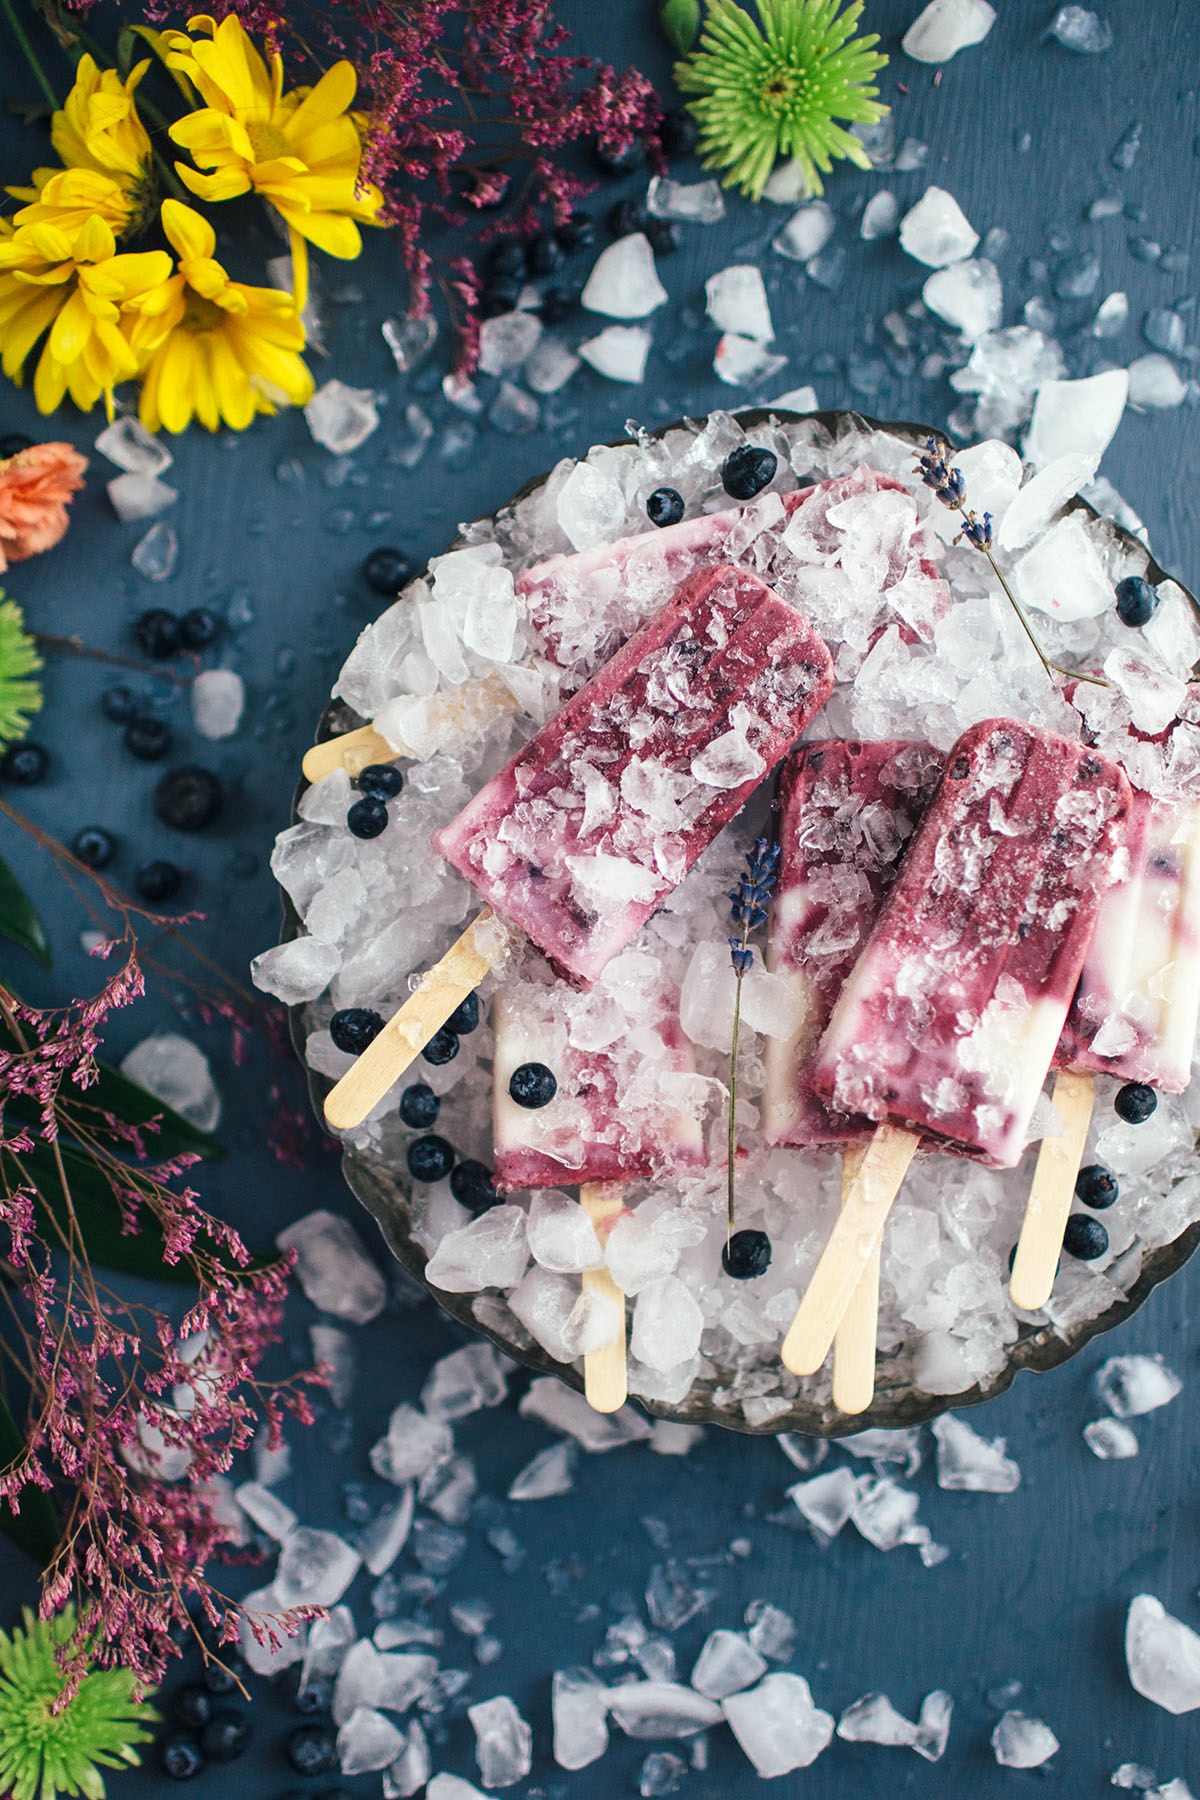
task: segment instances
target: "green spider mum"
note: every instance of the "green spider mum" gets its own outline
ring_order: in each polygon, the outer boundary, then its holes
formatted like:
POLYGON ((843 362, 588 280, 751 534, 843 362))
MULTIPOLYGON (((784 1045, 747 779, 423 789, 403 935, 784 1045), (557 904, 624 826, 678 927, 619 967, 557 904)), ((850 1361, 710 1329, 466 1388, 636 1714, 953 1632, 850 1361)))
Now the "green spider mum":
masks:
POLYGON ((871 124, 887 112, 870 80, 888 59, 875 51, 878 35, 854 38, 863 0, 854 0, 839 17, 840 0, 756 0, 761 27, 733 0, 710 0, 700 46, 674 69, 680 91, 700 96, 688 105, 701 127, 700 152, 705 167, 726 170, 723 180, 757 201, 780 154, 797 158, 812 193, 822 193, 821 173, 829 173, 836 159, 847 159, 864 168, 870 165, 861 143, 834 119, 871 124))
POLYGON ((4 601, 0 589, 0 744, 23 738, 29 727, 29 715, 40 710, 43 698, 40 683, 28 678, 43 665, 32 639, 25 631, 23 615, 16 603, 4 601))
POLYGON ((86 1796, 86 1800, 103 1800, 105 1788, 99 1765, 116 1769, 140 1763, 134 1746, 151 1738, 140 1722, 156 1718, 155 1712, 132 1698, 136 1678, 125 1670, 100 1670, 86 1674, 73 1698, 57 1714, 53 1709, 64 1690, 64 1678, 56 1662, 55 1651, 75 1636, 75 1609, 68 1607, 50 1623, 36 1619, 28 1608, 23 1609, 24 1625, 10 1635, 0 1631, 0 1791, 13 1800, 55 1800, 55 1795, 86 1796))

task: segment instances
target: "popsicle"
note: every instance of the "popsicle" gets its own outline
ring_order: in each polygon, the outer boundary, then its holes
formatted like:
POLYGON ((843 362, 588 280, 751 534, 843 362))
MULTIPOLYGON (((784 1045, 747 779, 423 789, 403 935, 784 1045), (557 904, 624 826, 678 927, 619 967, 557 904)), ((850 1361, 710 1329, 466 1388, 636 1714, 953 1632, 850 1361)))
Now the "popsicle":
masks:
POLYGON ((1094 1102, 1094 1078, 1098 1072, 1172 1092, 1182 1092, 1189 1084, 1200 999, 1200 804, 1193 800, 1153 798, 1140 790, 1134 794, 1126 837, 1128 870, 1107 892, 1054 1060, 1058 1071, 1053 1098, 1065 1126, 1060 1136, 1043 1140, 1013 1268, 1010 1289, 1015 1306, 1032 1311, 1045 1304, 1051 1291, 1094 1102))
POLYGON ((1123 771, 1091 749, 1020 722, 1001 719, 974 725, 952 747, 939 787, 868 940, 843 987, 811 1065, 809 1082, 837 1111, 863 1112, 878 1125, 784 1345, 784 1363, 796 1373, 815 1373, 825 1358, 923 1133, 1007 1168, 1019 1159, 1124 839, 1132 795, 1123 771))
MULTIPOLYGON (((866 1116, 836 1111, 805 1084, 805 1072, 837 999, 896 874, 903 851, 931 799, 944 759, 929 745, 915 742, 831 740, 800 747, 783 763, 779 785, 780 872, 770 920, 768 966, 792 984, 802 1004, 801 1023, 791 1040, 767 1038, 762 1117, 767 1142, 797 1148, 842 1147, 844 1199, 849 1193, 874 1126, 866 1116)), ((880 1248, 877 1244, 834 1342, 833 1396, 840 1411, 863 1411, 873 1397, 880 1248)))
MULTIPOLYGON (((704 1162, 704 1137, 687 1078, 694 1070, 689 1044, 679 1028, 677 1006, 652 976, 647 986, 645 1021, 605 1048, 586 1049, 572 1042, 563 990, 577 1003, 578 994, 563 983, 513 985, 500 990, 493 1005, 493 1179, 498 1190, 579 1184, 581 1201, 602 1245, 624 1206, 624 1183, 704 1162)), ((619 1332, 610 1342, 584 1354, 585 1395, 596 1411, 615 1411, 626 1399, 625 1298, 604 1266, 583 1272, 583 1287, 613 1300, 619 1309, 619 1332)))
POLYGON ((833 686, 832 662, 824 644, 802 617, 749 570, 722 564, 692 577, 434 839, 434 847, 471 882, 484 899, 485 939, 476 921, 328 1095, 325 1116, 336 1130, 359 1124, 503 950, 506 932, 491 933, 492 917, 523 931, 561 973, 587 988, 676 885, 825 702, 833 686))

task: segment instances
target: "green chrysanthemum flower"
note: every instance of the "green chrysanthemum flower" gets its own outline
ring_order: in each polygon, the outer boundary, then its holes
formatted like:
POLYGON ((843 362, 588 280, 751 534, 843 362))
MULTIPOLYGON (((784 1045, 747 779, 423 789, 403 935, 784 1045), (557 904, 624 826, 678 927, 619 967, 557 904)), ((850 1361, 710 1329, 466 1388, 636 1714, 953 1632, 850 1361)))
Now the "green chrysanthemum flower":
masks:
POLYGON ((65 1686, 55 1658, 55 1649, 73 1638, 76 1623, 74 1609, 68 1608, 50 1623, 40 1621, 26 1608, 23 1612, 25 1624, 10 1635, 0 1631, 0 1791, 14 1800, 54 1800, 55 1795, 86 1796, 86 1800, 103 1800, 105 1788, 100 1766, 114 1769, 137 1764, 141 1759, 133 1746, 151 1737, 140 1721, 154 1719, 153 1710, 131 1698, 136 1678, 125 1670, 100 1670, 85 1675, 74 1697, 56 1714, 53 1709, 65 1686))
POLYGON ((23 738, 28 730, 29 716, 41 709, 43 698, 40 683, 28 678, 43 665, 32 638, 25 632, 23 614, 15 603, 5 601, 0 589, 0 744, 23 738))
POLYGON ((887 112, 870 80, 888 59, 875 51, 878 35, 854 38, 863 0, 854 0, 839 17, 840 0, 756 0, 761 27, 733 0, 710 0, 698 50, 676 66, 675 77, 681 91, 699 96, 688 107, 701 126, 700 153, 705 167, 727 170, 722 180, 758 200, 779 155, 796 157, 813 194, 822 193, 821 173, 829 173, 835 160, 845 158, 864 168, 870 165, 861 143, 835 119, 871 124, 887 112))

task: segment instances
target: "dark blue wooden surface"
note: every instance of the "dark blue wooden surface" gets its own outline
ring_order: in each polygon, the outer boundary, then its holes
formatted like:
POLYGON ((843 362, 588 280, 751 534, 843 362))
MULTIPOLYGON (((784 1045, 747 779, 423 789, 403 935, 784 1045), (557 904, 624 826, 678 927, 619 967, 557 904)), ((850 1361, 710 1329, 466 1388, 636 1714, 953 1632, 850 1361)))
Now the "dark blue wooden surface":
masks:
MULTIPOLYGON (((911 1714, 928 1688, 948 1687, 957 1702, 949 1752, 935 1768, 902 1751, 839 1744, 778 1790, 825 1800, 899 1792, 946 1800, 1019 1792, 1032 1778, 996 1769, 986 1738, 996 1717, 984 1695, 1013 1678, 1025 1684, 1021 1706, 1051 1723, 1063 1746, 1039 1791, 1063 1798, 1102 1793, 1116 1764, 1134 1760, 1200 1782, 1198 1732, 1130 1691, 1120 1645, 1127 1596, 1146 1589, 1195 1626, 1200 1527, 1193 1307, 1200 1271, 1189 1270, 1156 1295, 1135 1321, 1055 1374, 1021 1383, 971 1422, 1008 1440, 1024 1480, 1009 1498, 942 1494, 921 1471, 922 1516, 952 1556, 930 1572, 904 1549, 886 1557, 848 1533, 827 1551, 769 1519, 794 1473, 774 1443, 711 1434, 682 1464, 635 1447, 581 1462, 571 1494, 522 1508, 499 1505, 514 1472, 549 1436, 509 1406, 465 1422, 458 1437, 529 1556, 519 1573, 504 1574, 478 1527, 446 1598, 489 1598, 505 1655, 475 1676, 472 1697, 510 1692, 534 1725, 537 1752, 530 1785, 588 1800, 629 1792, 646 1747, 618 1738, 605 1761, 568 1776, 549 1760, 550 1671, 589 1659, 622 1589, 639 1593, 658 1552, 642 1520, 666 1521, 676 1557, 709 1556, 748 1535, 753 1553, 717 1572, 711 1611, 679 1633, 683 1671, 711 1625, 735 1625, 747 1601, 766 1595, 800 1620, 796 1667, 832 1712, 874 1689, 911 1714), (1142 1423, 1139 1459, 1102 1465, 1084 1448, 1079 1429, 1096 1411, 1088 1378, 1110 1350, 1161 1350, 1189 1385, 1180 1401, 1142 1423), (570 1568, 565 1594, 546 1582, 549 1564, 570 1568)), ((195 938, 237 976, 275 934, 279 909, 266 858, 286 815, 297 765, 340 662, 375 606, 356 572, 374 542, 397 541, 420 560, 442 548, 456 527, 565 455, 618 432, 631 412, 650 424, 736 398, 711 375, 712 332, 698 327, 705 275, 761 252, 785 213, 733 201, 721 227, 684 230, 682 249, 662 270, 673 300, 658 317, 646 388, 630 391, 584 372, 562 396, 557 428, 514 439, 483 431, 467 467, 448 475, 435 453, 413 474, 387 460, 406 399, 378 326, 405 298, 396 246, 377 238, 357 266, 328 265, 330 356, 316 370, 386 394, 385 424, 357 455, 348 485, 326 487, 328 462, 298 414, 260 423, 242 437, 190 433, 174 447, 179 570, 163 588, 149 588, 127 562, 141 529, 114 522, 97 460, 64 546, 6 579, 34 626, 127 652, 131 619, 148 604, 213 604, 235 617, 226 648, 248 682, 249 720, 226 746, 203 745, 164 682, 154 699, 178 730, 179 757, 216 766, 233 795, 218 829, 187 845, 188 899, 210 916, 195 938), (295 458, 304 486, 280 483, 275 470, 295 458)), ((882 82, 898 131, 930 144, 928 169, 903 176, 838 172, 827 195, 840 215, 884 182, 907 204, 932 180, 952 190, 979 231, 1001 225, 1013 235, 1001 262, 1009 324, 1033 291, 1027 263, 1095 246, 1103 260, 1099 292, 1128 291, 1132 323, 1114 344, 1077 337, 1095 302, 1062 305, 1060 327, 1074 373, 1145 352, 1139 325, 1147 308, 1190 302, 1200 271, 1196 204, 1200 11, 1193 0, 1100 0, 1117 36, 1107 56, 1082 59, 1040 39, 1050 0, 1006 0, 990 40, 935 73, 900 57, 897 43, 917 0, 868 0, 867 19, 896 55, 882 82), (1189 269, 1169 275, 1130 254, 1135 235, 1190 253, 1189 269), (1110 166, 1111 148, 1135 119, 1144 123, 1141 153, 1127 174, 1110 166), (1124 196, 1132 215, 1088 224, 1086 205, 1108 189, 1124 196)), ((765 258, 780 346, 791 362, 767 393, 812 380, 822 405, 856 404, 881 415, 944 420, 954 400, 944 383, 891 375, 868 394, 848 366, 884 312, 916 297, 924 273, 891 242, 863 245, 844 217, 848 281, 833 295, 804 282, 797 266, 765 258)), ((149 807, 157 771, 126 758, 96 702, 113 674, 89 662, 52 661, 41 736, 55 755, 51 781, 26 797, 29 816, 62 836, 96 822, 121 836, 120 881, 145 857, 180 853, 149 807)), ((295 1475, 280 1491, 307 1521, 337 1521, 342 1482, 367 1475, 365 1452, 396 1402, 416 1395, 432 1360, 459 1341, 431 1304, 392 1312, 356 1334, 361 1368, 349 1446, 328 1421, 294 1439, 295 1475)), ((315 1144, 303 1173, 279 1168, 262 1145, 263 1060, 236 1071, 221 1033, 199 1030, 225 1095, 229 1162, 203 1175, 205 1197, 260 1240, 318 1204, 356 1214, 333 1157, 315 1144)), ((1148 522, 1159 560, 1197 585, 1197 414, 1125 418, 1103 469, 1148 522)), ((668 79, 650 0, 576 0, 562 9, 587 51, 668 79)), ((45 864, 6 826, 1 846, 54 922, 57 965, 41 993, 61 996, 96 978, 77 945, 85 919, 45 864)), ((256 1692, 257 1746, 235 1777, 245 1791, 270 1797, 294 1786, 278 1747, 291 1719, 281 1702, 256 1692)), ((714 1733, 710 1773, 688 1777, 693 1796, 752 1796, 759 1782, 725 1733, 714 1733)), ((6 118, 4 176, 16 182, 45 150, 6 118)), ((0 1543, 5 1616, 35 1591, 28 1566, 0 1543)), ((241 212, 235 228, 243 274, 274 247, 259 219, 241 212)), ((475 1776, 468 1724, 456 1721, 434 1766, 475 1776)), ((43 432, 28 397, 0 391, 0 427, 43 432)), ((168 1015, 160 1000, 114 1023, 118 1051, 168 1015)), ((118 1796, 166 1793, 164 1778, 147 1772, 112 1781, 118 1796)), ((99 423, 67 413, 52 428, 88 449, 99 423)), ((10 40, 0 32, 4 89, 26 91, 10 40)), ((312 1309, 298 1300, 290 1313, 293 1346, 302 1350, 312 1309)), ((214 1769, 194 1785, 200 1796, 228 1793, 233 1776, 214 1769)), ((354 1792, 378 1793, 377 1776, 348 1783, 354 1792)), ((634 186, 597 195, 596 209, 634 186)))

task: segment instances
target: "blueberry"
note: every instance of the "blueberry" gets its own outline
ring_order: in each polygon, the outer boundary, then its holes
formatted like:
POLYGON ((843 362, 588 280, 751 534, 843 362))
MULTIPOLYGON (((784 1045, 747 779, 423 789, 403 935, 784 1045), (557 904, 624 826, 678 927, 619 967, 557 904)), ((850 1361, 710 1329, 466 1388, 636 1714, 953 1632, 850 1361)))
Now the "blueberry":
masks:
POLYGON ((200 1734, 200 1749, 205 1756, 215 1762, 231 1762, 241 1756, 248 1747, 252 1736, 251 1726, 244 1713, 234 1708, 224 1708, 215 1712, 200 1734))
POLYGON ((317 1724, 307 1724, 296 1728, 289 1735, 286 1745, 286 1755, 293 1769, 300 1775, 315 1776, 329 1772, 337 1767, 336 1737, 329 1727, 317 1724))
POLYGON ((303 1714, 325 1713, 329 1711, 332 1698, 332 1686, 328 1680, 312 1676, 292 1697, 292 1703, 297 1711, 303 1714))
POLYGON ((736 500, 749 500, 765 488, 774 477, 777 466, 777 458, 774 453, 762 447, 748 444, 738 448, 727 457, 722 469, 722 481, 725 491, 736 500))
POLYGON ((215 820, 221 810, 223 791, 219 778, 210 771, 198 766, 185 766, 168 772, 160 780, 155 790, 154 809, 159 820, 170 828, 190 832, 204 829, 215 820))
POLYGON ((631 171, 642 161, 644 153, 642 142, 636 136, 621 148, 606 147, 598 138, 591 148, 591 154, 598 167, 607 175, 614 176, 623 175, 631 171))
POLYGON ((46 776, 49 766, 49 754, 43 746, 31 740, 11 744, 4 753, 0 769, 0 777, 19 786, 33 786, 39 784, 46 776))
POLYGON ((427 1129, 436 1121, 440 1108, 440 1099, 426 1083, 415 1083, 403 1090, 399 1104, 399 1111, 402 1122, 415 1129, 427 1129))
POLYGON ((179 1687, 171 1697, 170 1706, 171 1715, 180 1726, 197 1729, 207 1724, 212 1715, 212 1695, 199 1683, 188 1683, 179 1687))
POLYGON ((1144 1123, 1155 1111, 1158 1103, 1156 1091, 1148 1084, 1132 1082, 1123 1086, 1114 1097, 1114 1110, 1123 1121, 1132 1124, 1144 1123))
POLYGON ((422 1052, 423 1058, 433 1066, 440 1066, 451 1061, 457 1056, 459 1049, 458 1035, 444 1024, 429 1040, 422 1052))
POLYGON ((0 460, 7 460, 23 451, 32 447, 33 439, 24 433, 9 433, 0 438, 0 460))
POLYGON ((91 869, 101 870, 111 863, 117 851, 117 841, 101 827, 85 827, 76 836, 71 847, 75 855, 91 869))
POLYGON ((696 120, 684 106, 666 111, 658 125, 658 133, 664 151, 670 159, 693 154, 699 141, 699 126, 696 120))
POLYGON ((532 1110, 543 1107, 552 1101, 557 1091, 557 1081, 552 1071, 544 1064, 532 1062, 517 1066, 509 1081, 509 1096, 520 1106, 532 1110))
POLYGON ((357 1056, 363 1052, 383 1028, 384 1021, 379 1013, 369 1009, 355 1007, 342 1009, 334 1013, 329 1023, 330 1034, 336 1047, 346 1053, 357 1056))
POLYGON ((222 1660, 209 1660, 202 1671, 203 1684, 211 1694, 221 1696, 231 1693, 237 1688, 242 1666, 240 1657, 227 1646, 219 1646, 214 1653, 222 1660))
POLYGON ((137 699, 130 687, 119 685, 104 690, 100 699, 101 710, 106 718, 115 723, 128 723, 134 716, 137 709, 137 699))
POLYGON ((590 247, 596 242, 597 234, 595 222, 590 215, 575 210, 571 215, 568 221, 557 229, 557 236, 564 251, 568 254, 590 247))
POLYGON ((480 311, 483 317, 490 318, 514 310, 520 295, 522 284, 516 277, 493 278, 484 288, 480 302, 480 311))
POLYGON ((525 271, 525 247, 519 240, 509 237, 493 243, 487 252, 485 264, 489 278, 519 278, 525 271))
POLYGON ((1102 1165, 1092 1164, 1081 1168, 1075 1181, 1075 1192, 1080 1202, 1094 1210, 1103 1210, 1112 1205, 1118 1197, 1119 1185, 1109 1170, 1102 1165))
POLYGON ((615 203, 607 212, 605 222, 608 230, 615 239, 646 230, 647 221, 645 211, 637 202, 627 199, 615 203))
POLYGON ((194 608, 186 612, 179 621, 180 642, 187 648, 198 652, 214 643, 220 632, 220 618, 208 608, 194 608))
POLYGON ((454 1166, 455 1153, 451 1145, 443 1138, 435 1134, 428 1134, 415 1140, 407 1148, 407 1163, 409 1171, 413 1178, 424 1183, 434 1183, 444 1178, 454 1166))
POLYGON ((178 892, 183 880, 183 873, 176 865, 164 859, 156 859, 139 868, 134 879, 134 886, 140 897, 151 904, 161 903, 172 899, 178 892))
POLYGON ((654 526, 662 528, 678 523, 684 516, 685 504, 681 495, 675 490, 669 487, 663 487, 652 492, 646 502, 646 512, 650 521, 654 526))
POLYGON ((535 279, 549 276, 558 268, 564 258, 562 248, 554 231, 546 231, 532 238, 526 246, 526 267, 530 276, 535 279))
POLYGON ((166 660, 175 654, 180 646, 180 626, 178 618, 174 614, 163 608, 152 608, 143 613, 134 623, 134 635, 143 654, 152 660, 166 660))
POLYGON ((574 315, 579 306, 579 293, 575 290, 555 285, 544 292, 538 305, 538 310, 544 323, 551 325, 561 324, 574 315))
POLYGON ((170 1733, 160 1739, 157 1748, 158 1761, 163 1772, 173 1779, 189 1779, 198 1774, 206 1763, 197 1737, 190 1731, 179 1730, 170 1733))
POLYGON ((478 996, 475 992, 468 994, 446 1021, 445 1028, 459 1036, 469 1034, 477 1028, 480 1016, 478 996))
POLYGON ((389 817, 386 804, 381 798, 368 794, 351 806, 347 814, 347 826, 351 833, 363 841, 373 839, 381 834, 387 826, 389 817))
POLYGON ((367 765, 359 773, 354 783, 362 793, 385 801, 400 794, 404 786, 404 774, 395 764, 387 763, 367 765))
POLYGON ((410 560, 397 548, 384 546, 373 550, 364 561, 362 571, 365 582, 372 591, 384 597, 395 598, 411 578, 413 570, 410 560))
POLYGON ((126 728, 124 739, 126 747, 133 756, 139 760, 150 762, 161 760, 171 750, 173 739, 170 730, 162 720, 152 716, 133 719, 126 728))
POLYGON ((1068 1218, 1063 1239, 1064 1250, 1079 1260, 1091 1261, 1103 1256, 1109 1248, 1108 1232, 1100 1221, 1086 1214, 1073 1214, 1068 1218))
POLYGON ((670 220, 649 218, 643 228, 655 256, 664 256, 672 254, 679 248, 680 238, 678 226, 670 220))
POLYGON ((1160 602, 1160 595, 1143 577, 1131 576, 1123 579, 1116 586, 1116 609, 1119 620, 1128 627, 1135 628, 1143 626, 1149 622, 1160 602))
POLYGON ((770 1240, 764 1231, 745 1228, 734 1233, 722 1251, 722 1267, 732 1279, 749 1280, 761 1276, 770 1265, 772 1254, 770 1240))
POLYGON ((464 1159, 455 1166, 450 1176, 450 1186, 453 1197, 471 1213, 480 1214, 496 1204, 499 1198, 493 1182, 492 1171, 482 1162, 472 1159, 464 1159))

